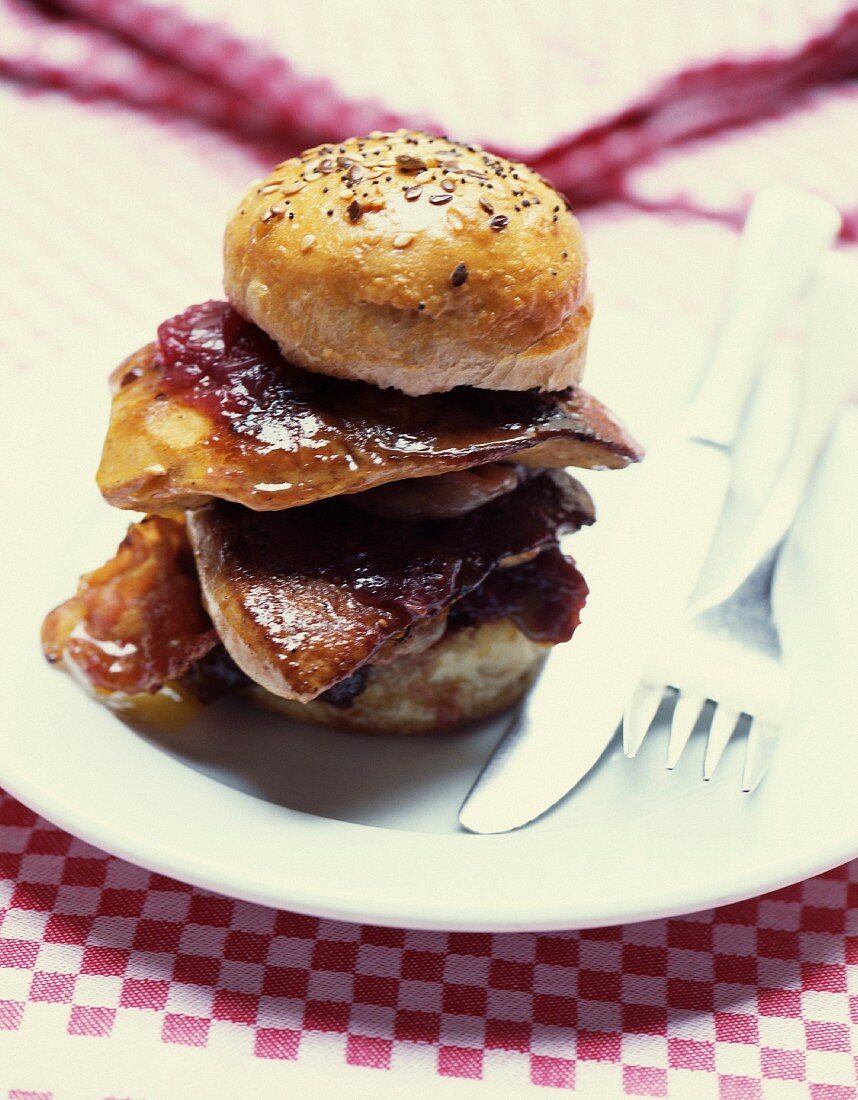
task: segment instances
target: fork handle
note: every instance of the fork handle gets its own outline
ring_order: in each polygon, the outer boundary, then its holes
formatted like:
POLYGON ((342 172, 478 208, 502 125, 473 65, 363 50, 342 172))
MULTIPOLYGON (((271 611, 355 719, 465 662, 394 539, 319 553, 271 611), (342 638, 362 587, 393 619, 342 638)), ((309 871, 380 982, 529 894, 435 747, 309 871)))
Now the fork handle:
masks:
POLYGON ((742 413, 769 344, 790 305, 814 273, 819 260, 839 230, 841 219, 835 208, 822 198, 788 187, 772 187, 761 192, 750 209, 740 244, 737 268, 718 337, 700 388, 680 419, 685 435, 730 448, 735 440, 742 413))

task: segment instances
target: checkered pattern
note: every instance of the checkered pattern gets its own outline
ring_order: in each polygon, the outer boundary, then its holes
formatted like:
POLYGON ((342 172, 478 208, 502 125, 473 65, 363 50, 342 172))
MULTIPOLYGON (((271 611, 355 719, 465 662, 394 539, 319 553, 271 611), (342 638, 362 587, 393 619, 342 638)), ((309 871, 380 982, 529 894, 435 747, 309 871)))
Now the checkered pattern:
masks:
MULTIPOLYGON (((601 1095, 722 1097, 726 1100, 812 1096, 814 1100, 854 1099, 858 1009, 858 862, 762 898, 683 918, 573 933, 500 935, 440 933, 354 925, 272 910, 206 893, 107 856, 45 822, 6 794, 0 800, 0 1029, 37 1048, 48 1026, 89 1044, 89 1058, 111 1058, 111 1045, 134 1045, 137 1057, 157 1059, 160 1045, 205 1048, 211 1060, 337 1062, 379 1071, 409 1070, 411 1085, 439 1076, 482 1080, 514 1088, 601 1089, 601 1095)), ((29 1082, 7 1080, 0 1064, 1 1096, 25 1095, 29 1082)))
MULTIPOLYGON (((186 0, 180 7, 157 0, 61 0, 61 19, 26 0, 0 0, 0 72, 24 81, 156 109, 166 108, 244 132, 285 138, 292 149, 337 136, 408 123, 444 129, 526 157, 580 203, 619 195, 636 199, 654 190, 704 210, 711 158, 684 155, 671 171, 658 154, 692 136, 763 117, 796 101, 807 88, 858 74, 858 9, 840 0, 735 0, 713 4, 705 0, 590 0, 571 11, 565 3, 506 9, 501 19, 493 0, 436 0, 423 18, 413 11, 403 20, 399 0, 374 0, 371 15, 350 3, 284 6, 277 0, 236 5, 229 0, 186 0), (656 160, 655 180, 626 182, 629 168, 656 160), (696 184, 683 186, 689 172, 696 184)), ((805 175, 805 153, 814 165, 812 182, 828 193, 830 159, 836 176, 838 155, 829 143, 822 158, 804 130, 763 127, 751 141, 775 154, 759 156, 741 140, 733 160, 757 159, 763 175, 720 186, 719 201, 734 218, 742 213, 748 184, 805 175)), ((847 177, 843 195, 851 233, 858 213, 855 159, 838 170, 847 177)), ((803 104, 822 125, 833 119, 826 96, 803 104)), ((850 148, 842 134, 836 147, 850 148)))
POLYGON ((858 241, 858 191, 854 151, 858 146, 858 81, 813 90, 774 117, 712 135, 654 155, 624 176, 617 186, 617 195, 645 209, 683 211, 717 217, 738 226, 757 191, 771 182, 784 182, 822 195, 840 209, 844 217, 843 237, 858 241))

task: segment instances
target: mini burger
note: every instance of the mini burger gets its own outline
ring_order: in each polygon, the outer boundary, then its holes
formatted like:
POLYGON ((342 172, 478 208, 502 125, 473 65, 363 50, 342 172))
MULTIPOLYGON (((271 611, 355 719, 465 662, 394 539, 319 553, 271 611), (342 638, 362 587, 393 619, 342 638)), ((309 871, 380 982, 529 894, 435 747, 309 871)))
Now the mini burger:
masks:
POLYGON ((108 503, 147 514, 129 529, 114 558, 81 579, 77 594, 48 615, 43 627, 43 650, 111 706, 127 706, 146 693, 192 693, 203 700, 238 691, 303 721, 407 734, 452 727, 496 713, 524 694, 552 646, 570 640, 588 590, 560 538, 595 520, 590 496, 565 468, 621 468, 642 454, 615 416, 580 387, 592 309, 581 229, 562 196, 528 167, 440 137, 403 130, 317 147, 281 164, 244 194, 225 231, 225 300, 194 305, 161 324, 154 341, 132 354, 112 375, 112 412, 97 481, 108 503))

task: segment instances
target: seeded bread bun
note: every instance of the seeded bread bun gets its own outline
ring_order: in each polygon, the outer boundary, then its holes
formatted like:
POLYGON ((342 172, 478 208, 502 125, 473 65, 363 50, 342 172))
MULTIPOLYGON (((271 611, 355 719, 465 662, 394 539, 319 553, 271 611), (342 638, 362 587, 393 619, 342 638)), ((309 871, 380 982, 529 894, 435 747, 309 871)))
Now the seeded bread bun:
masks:
POLYGON ((255 702, 300 721, 372 732, 412 734, 445 730, 494 715, 520 698, 531 684, 551 647, 528 639, 509 619, 449 631, 427 650, 369 669, 366 689, 347 706, 339 707, 317 700, 304 704, 276 696, 257 685, 247 690, 255 702))
POLYGON ((416 394, 447 391, 458 385, 510 390, 559 390, 580 381, 592 308, 586 285, 586 254, 579 225, 560 195, 528 167, 443 138, 401 130, 318 147, 281 164, 246 192, 228 225, 225 238, 225 290, 234 307, 276 339, 287 359, 303 368, 416 394))

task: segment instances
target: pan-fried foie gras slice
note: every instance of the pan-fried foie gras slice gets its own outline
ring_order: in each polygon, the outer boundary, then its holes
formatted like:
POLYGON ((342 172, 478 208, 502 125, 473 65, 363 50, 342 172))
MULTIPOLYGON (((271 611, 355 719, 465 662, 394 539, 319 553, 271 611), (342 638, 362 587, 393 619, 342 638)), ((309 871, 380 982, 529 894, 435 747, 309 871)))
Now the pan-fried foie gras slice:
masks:
POLYGON ((412 478, 388 483, 350 496, 350 501, 357 507, 372 514, 396 520, 415 521, 450 518, 463 515, 514 489, 534 473, 519 465, 491 463, 432 477, 412 478))
POLYGON ((230 655, 250 678, 278 696, 304 701, 313 699, 371 661, 393 639, 406 638, 415 627, 438 616, 478 586, 494 570, 555 546, 560 535, 594 521, 592 503, 584 488, 565 473, 544 472, 513 491, 463 516, 424 524, 381 521, 354 508, 346 498, 322 502, 300 509, 262 514, 219 502, 189 514, 188 525, 207 608, 230 655))
MULTIPOLYGON (((203 703, 253 685, 213 634, 207 615, 198 624, 210 627, 201 634, 179 637, 183 620, 193 623, 200 614, 201 598, 194 573, 188 571, 190 549, 182 522, 153 517, 131 527, 114 560, 84 578, 80 593, 48 615, 43 631, 45 652, 51 662, 61 662, 109 704, 122 706, 143 691, 153 693, 166 683, 203 703)), ((554 547, 525 562, 490 573, 481 584, 446 611, 416 624, 404 637, 388 641, 377 650, 372 661, 316 698, 327 706, 348 709, 370 684, 376 689, 386 682, 384 669, 393 664, 406 676, 418 672, 414 660, 452 633, 506 620, 517 627, 532 642, 546 648, 569 639, 577 626, 588 588, 573 562, 554 547)))
POLYGON ((98 475, 99 486, 111 505, 154 512, 197 507, 212 499, 230 500, 256 510, 279 510, 408 478, 437 475, 499 460, 531 461, 540 466, 621 467, 639 459, 642 452, 611 412, 579 388, 557 394, 459 389, 420 397, 300 370, 285 361, 273 341, 221 301, 190 308, 159 327, 157 342, 140 350, 115 372, 112 416, 98 475))
POLYGON ((158 691, 164 683, 181 677, 194 663, 218 646, 218 637, 203 606, 194 561, 183 522, 157 516, 131 526, 112 560, 81 578, 77 593, 50 613, 42 626, 42 645, 49 661, 63 663, 72 673, 98 692, 128 695, 158 691))

